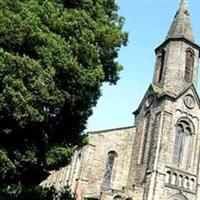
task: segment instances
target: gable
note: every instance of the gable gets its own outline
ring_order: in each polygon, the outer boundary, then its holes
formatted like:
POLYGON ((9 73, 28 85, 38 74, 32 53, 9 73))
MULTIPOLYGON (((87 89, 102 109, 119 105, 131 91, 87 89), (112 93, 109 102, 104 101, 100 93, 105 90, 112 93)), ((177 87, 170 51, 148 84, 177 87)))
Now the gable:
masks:
POLYGON ((140 112, 140 111, 145 103, 146 99, 147 101, 147 97, 149 97, 151 95, 156 96, 156 94, 155 87, 151 84, 147 90, 140 104, 139 103, 139 107, 132 113, 136 115, 140 112))
POLYGON ((200 101, 199 96, 194 86, 192 85, 190 86, 181 92, 175 99, 177 101, 183 101, 184 105, 189 109, 194 109, 195 107, 199 109, 200 109, 200 101))

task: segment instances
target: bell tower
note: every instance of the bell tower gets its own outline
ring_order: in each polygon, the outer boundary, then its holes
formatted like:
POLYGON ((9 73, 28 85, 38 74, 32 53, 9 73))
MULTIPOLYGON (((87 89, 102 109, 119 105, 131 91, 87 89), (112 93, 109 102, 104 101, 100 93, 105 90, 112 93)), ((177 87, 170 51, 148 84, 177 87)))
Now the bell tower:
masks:
POLYGON ((181 0, 180 5, 175 15, 173 20, 169 31, 164 42, 156 48, 155 52, 156 54, 156 61, 154 74, 153 79, 153 84, 161 88, 166 91, 176 95, 182 90, 192 84, 196 87, 197 83, 197 76, 199 53, 199 46, 195 42, 190 20, 189 15, 188 5, 186 0, 181 0))
POLYGON ((156 56, 155 68, 152 82, 137 110, 134 112, 135 118, 135 126, 136 130, 133 148, 132 161, 129 173, 129 179, 127 185, 128 188, 134 187, 136 192, 135 200, 195 200, 200 199, 200 171, 199 167, 200 127, 200 104, 199 97, 196 90, 197 83, 199 52, 200 54, 200 47, 195 43, 194 36, 192 31, 187 0, 181 0, 180 4, 172 22, 170 29, 163 43, 158 46, 155 50, 156 56), (137 195, 138 190, 142 197, 137 195))

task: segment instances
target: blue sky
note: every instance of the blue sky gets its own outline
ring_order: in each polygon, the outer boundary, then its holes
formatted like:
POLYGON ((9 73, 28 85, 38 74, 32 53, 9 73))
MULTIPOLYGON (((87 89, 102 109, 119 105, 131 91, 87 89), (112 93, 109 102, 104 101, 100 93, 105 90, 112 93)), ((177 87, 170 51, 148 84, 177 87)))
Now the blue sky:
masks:
MULTIPOLYGON (((97 106, 93 110, 93 114, 88 121, 87 131, 93 131, 133 125, 134 121, 133 111, 136 110, 148 87, 152 80, 155 58, 154 50, 164 39, 169 29, 171 23, 179 4, 180 0, 116 0, 120 8, 119 13, 126 18, 124 28, 129 34, 129 41, 127 47, 122 48, 119 53, 118 61, 124 66, 124 70, 120 73, 120 79, 115 87, 105 84, 102 88, 102 95, 98 102, 97 106)), ((189 0, 190 16, 195 37, 196 43, 200 44, 200 0, 189 0)))

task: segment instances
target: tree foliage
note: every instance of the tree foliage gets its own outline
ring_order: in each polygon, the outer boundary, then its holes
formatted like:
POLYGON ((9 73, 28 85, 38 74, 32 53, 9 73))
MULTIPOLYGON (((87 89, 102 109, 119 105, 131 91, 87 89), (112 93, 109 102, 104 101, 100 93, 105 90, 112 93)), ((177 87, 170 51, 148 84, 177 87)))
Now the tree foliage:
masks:
POLYGON ((100 95, 100 88, 103 82, 116 83, 119 78, 119 72, 122 68, 116 60, 119 48, 127 43, 127 34, 122 31, 124 19, 118 15, 118 8, 114 0, 0 0, 0 183, 32 185, 38 183, 44 178, 48 170, 56 168, 67 163, 73 152, 72 147, 76 145, 83 145, 84 138, 81 134, 85 128, 87 120, 100 95))
POLYGON ((17 185, 10 185, 6 187, 5 187, 0 190, 0 194, 1 200, 74 200, 76 199, 75 195, 71 192, 71 190, 69 186, 66 186, 60 190, 57 190, 53 187, 48 188, 44 188, 40 186, 29 186, 29 187, 17 185))

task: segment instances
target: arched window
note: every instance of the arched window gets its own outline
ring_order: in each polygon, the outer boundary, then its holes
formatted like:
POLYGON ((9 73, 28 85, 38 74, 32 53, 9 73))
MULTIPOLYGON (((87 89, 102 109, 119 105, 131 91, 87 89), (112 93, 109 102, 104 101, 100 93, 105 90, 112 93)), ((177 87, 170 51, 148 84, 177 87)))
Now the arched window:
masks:
POLYGON ((143 124, 143 131, 141 141, 140 151, 139 155, 138 164, 141 164, 145 162, 146 148, 147 139, 149 130, 150 122, 150 113, 148 113, 150 112, 146 113, 143 124))
POLYGON ((184 120, 179 120, 179 121, 176 128, 176 133, 174 146, 173 159, 173 163, 178 166, 185 168, 187 167, 190 161, 190 152, 192 133, 193 132, 192 129, 193 129, 188 121, 184 120))
POLYGON ((170 200, 188 200, 186 197, 181 194, 177 194, 173 195, 169 198, 167 199, 170 200))
POLYGON ((179 178, 178 183, 179 187, 183 187, 183 176, 181 175, 179 175, 179 178))
POLYGON ((158 84, 162 79, 163 75, 164 64, 165 58, 165 53, 166 53, 164 49, 163 49, 159 55, 158 56, 158 69, 157 80, 158 84))
POLYGON ((169 171, 167 171, 165 178, 165 183, 170 184, 171 182, 171 172, 169 171))
POLYGON ((190 184, 189 183, 189 177, 185 177, 184 182, 184 186, 185 188, 189 188, 190 184))
POLYGON ((195 190, 195 181, 192 177, 191 181, 190 188, 192 191, 195 190))
POLYGON ((109 190, 110 188, 110 186, 112 174, 114 163, 115 157, 117 156, 116 152, 112 151, 110 151, 107 155, 107 159, 105 171, 104 175, 103 184, 103 190, 109 190))
POLYGON ((190 82, 192 81, 193 74, 194 58, 194 53, 191 49, 187 49, 186 51, 186 55, 185 68, 185 81, 190 82))
POLYGON ((123 199, 120 195, 116 195, 118 196, 115 196, 113 200, 123 200, 123 199))
POLYGON ((177 175, 178 174, 174 173, 172 175, 171 183, 172 185, 176 185, 177 183, 177 175))

